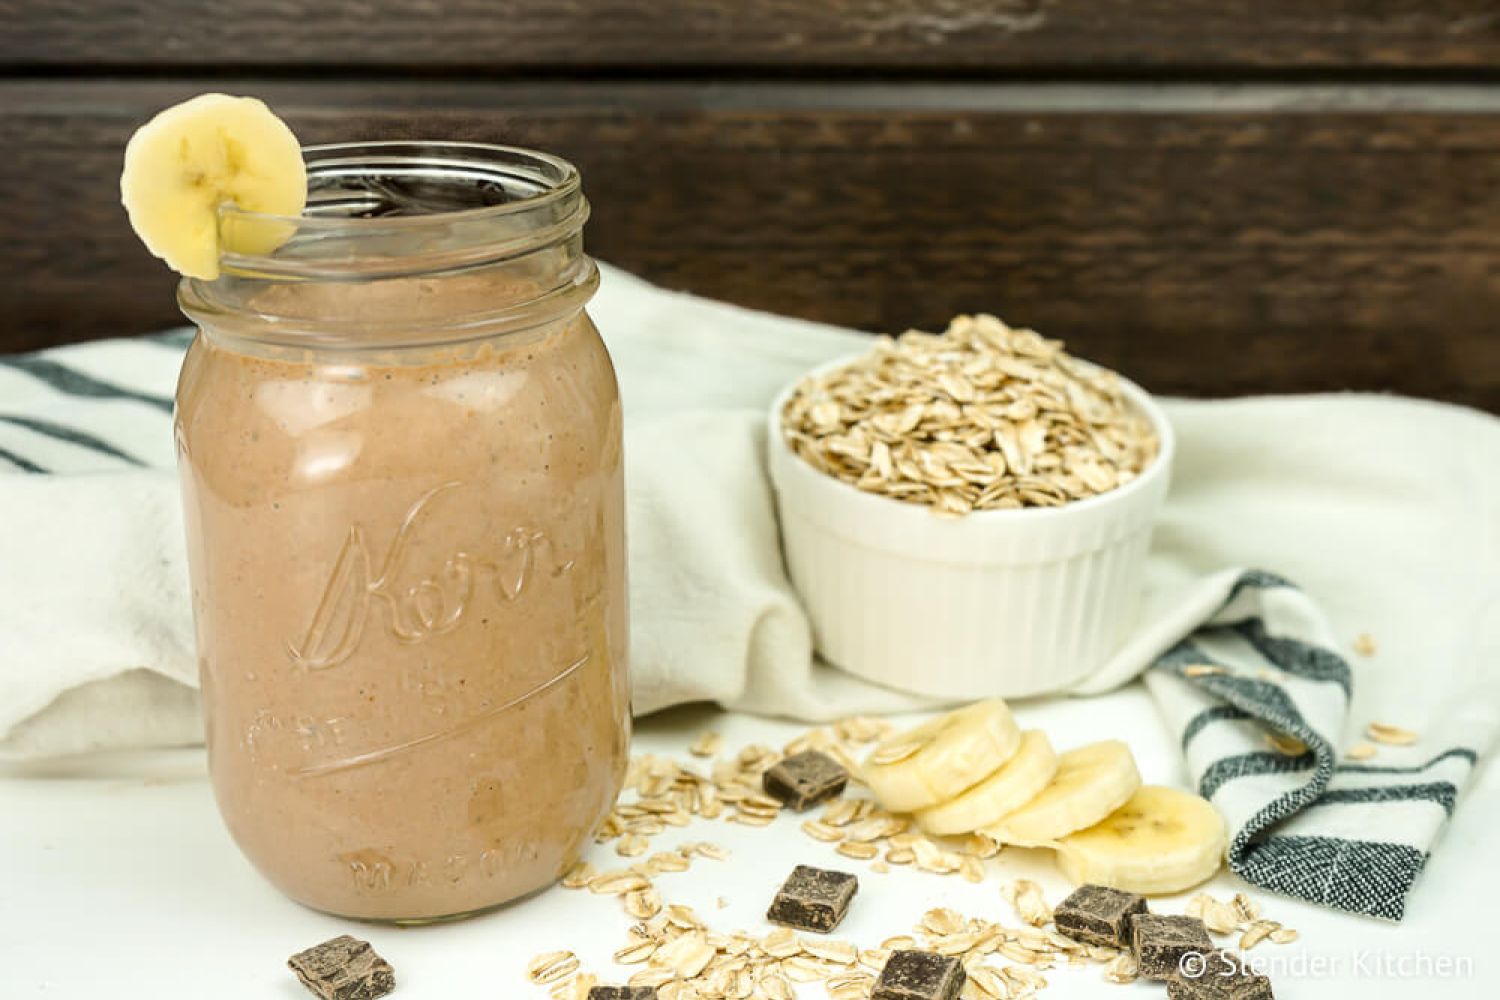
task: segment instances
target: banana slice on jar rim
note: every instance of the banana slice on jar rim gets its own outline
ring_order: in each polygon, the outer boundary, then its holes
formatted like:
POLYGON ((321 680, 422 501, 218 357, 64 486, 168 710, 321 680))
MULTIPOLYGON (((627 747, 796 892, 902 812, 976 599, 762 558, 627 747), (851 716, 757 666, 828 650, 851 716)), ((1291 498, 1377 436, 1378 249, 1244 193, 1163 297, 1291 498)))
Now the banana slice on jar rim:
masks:
POLYGON ((232 247, 221 246, 219 211, 227 203, 249 212, 281 216, 300 216, 307 201, 307 175, 300 144, 288 126, 258 99, 213 93, 201 95, 162 111, 136 131, 127 144, 120 183, 121 197, 133 228, 151 253, 185 276, 212 281, 219 276, 221 254, 227 249, 249 254, 271 252, 291 234, 289 225, 265 221, 236 226, 232 247))
POLYGON ((875 748, 861 767, 861 777, 882 807, 895 812, 915 812, 954 798, 988 777, 1013 757, 1021 746, 1022 734, 1008 707, 1001 699, 989 699, 947 713, 885 740, 875 748))

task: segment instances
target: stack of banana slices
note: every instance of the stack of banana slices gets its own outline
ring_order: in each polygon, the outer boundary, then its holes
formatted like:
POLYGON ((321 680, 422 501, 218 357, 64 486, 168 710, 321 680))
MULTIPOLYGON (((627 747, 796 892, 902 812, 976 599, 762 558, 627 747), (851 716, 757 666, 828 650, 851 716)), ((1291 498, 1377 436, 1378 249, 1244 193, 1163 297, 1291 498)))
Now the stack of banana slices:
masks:
POLYGON ((864 762, 861 776, 880 804, 893 812, 912 813, 924 831, 937 836, 981 832, 1004 844, 1053 849, 1064 874, 1076 884, 1091 883, 1148 895, 1180 892, 1209 878, 1219 869, 1227 844, 1226 822, 1204 798, 1169 787, 1143 785, 1131 750, 1120 740, 1105 740, 1057 754, 1041 730, 1022 731, 1004 702, 994 698, 961 708, 881 742, 864 762))

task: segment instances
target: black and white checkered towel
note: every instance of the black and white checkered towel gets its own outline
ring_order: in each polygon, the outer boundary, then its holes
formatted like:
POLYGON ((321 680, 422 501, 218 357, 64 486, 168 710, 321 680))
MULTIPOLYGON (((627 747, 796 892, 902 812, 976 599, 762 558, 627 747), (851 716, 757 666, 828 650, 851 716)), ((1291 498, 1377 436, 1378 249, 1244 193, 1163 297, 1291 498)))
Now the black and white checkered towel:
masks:
MULTIPOLYGON (((1442 731, 1424 733, 1412 747, 1381 746, 1379 756, 1360 763, 1341 758, 1345 738, 1360 740, 1358 728, 1350 734, 1349 704, 1357 674, 1336 651, 1331 630, 1310 598, 1290 582, 1262 571, 1236 571, 1214 576, 1203 597, 1219 604, 1200 627, 1159 657, 1145 678, 1168 722, 1178 734, 1196 788, 1224 814, 1230 825, 1229 865, 1251 884, 1323 905, 1392 920, 1401 919, 1408 894, 1479 758, 1495 737, 1499 695, 1493 681, 1465 687, 1464 698, 1442 713, 1442 731), (1284 737, 1278 750, 1267 737, 1284 737)), ((1494 677, 1500 663, 1474 665, 1480 677, 1494 677)))

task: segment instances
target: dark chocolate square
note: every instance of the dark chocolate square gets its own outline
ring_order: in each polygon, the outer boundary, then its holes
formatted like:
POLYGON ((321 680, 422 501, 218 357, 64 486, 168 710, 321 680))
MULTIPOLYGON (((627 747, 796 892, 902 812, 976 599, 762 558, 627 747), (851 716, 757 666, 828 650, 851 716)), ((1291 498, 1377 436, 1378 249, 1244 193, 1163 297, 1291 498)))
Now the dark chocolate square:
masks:
POLYGON ((763 776, 763 787, 766 793, 779 800, 792 809, 800 811, 838 795, 845 789, 849 775, 845 768, 827 754, 814 750, 808 750, 783 759, 767 770, 763 776))
POLYGON ((1271 985, 1267 977, 1255 973, 1236 952, 1215 950, 1205 954, 1202 963, 1191 963, 1173 972, 1167 983, 1167 996, 1172 1000, 1275 1000, 1271 985))
POLYGON ((966 975, 959 958, 915 950, 897 950, 890 955, 873 989, 870 1000, 956 1000, 965 983, 966 975))
POLYGON ((1148 911, 1145 898, 1139 895, 1097 885, 1084 885, 1075 890, 1054 909, 1054 925, 1059 932, 1070 938, 1084 943, 1110 947, 1129 948, 1131 944, 1131 916, 1148 911))
POLYGON ((799 929, 825 933, 834 929, 843 918, 858 887, 857 878, 852 874, 797 865, 782 885, 767 913, 767 920, 799 929))
POLYGON ((345 934, 293 955, 287 964, 309 990, 324 1000, 373 1000, 391 993, 395 986, 392 967, 374 951, 368 943, 345 934))
POLYGON ((1191 953, 1206 954, 1215 948, 1202 921, 1188 916, 1142 913, 1131 916, 1132 950, 1136 957, 1140 973, 1144 977, 1157 980, 1167 980, 1178 968, 1184 956, 1191 953))
POLYGON ((593 986, 588 993, 587 1000, 656 1000, 658 994, 655 987, 645 986, 636 987, 626 986, 593 986))

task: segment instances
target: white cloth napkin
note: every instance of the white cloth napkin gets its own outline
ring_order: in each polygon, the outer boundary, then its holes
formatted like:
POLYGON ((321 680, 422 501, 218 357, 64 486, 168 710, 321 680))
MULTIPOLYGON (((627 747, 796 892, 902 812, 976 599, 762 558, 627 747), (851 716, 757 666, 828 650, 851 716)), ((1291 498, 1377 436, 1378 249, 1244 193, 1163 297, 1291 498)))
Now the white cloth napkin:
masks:
MULTIPOLYGON (((1350 719, 1384 718, 1421 728, 1453 672, 1476 599, 1500 562, 1500 421, 1478 412, 1431 403, 1363 395, 1166 403, 1180 440, 1173 490, 1156 534, 1141 629, 1088 686, 1097 691, 1132 679, 1208 613, 1192 586, 1213 570, 1249 564, 1287 576, 1316 598, 1341 640, 1368 629, 1380 642, 1380 655, 1361 664, 1350 719)), ((191 623, 167 408, 185 338, 178 336, 75 345, 0 363, 0 756, 34 756, 102 748, 189 742, 198 739, 191 623)), ((593 307, 619 371, 626 412, 635 705, 642 713, 693 699, 804 719, 925 707, 922 700, 867 684, 813 662, 808 625, 781 567, 771 493, 764 474, 764 408, 775 391, 812 365, 862 347, 863 335, 660 290, 607 268, 593 307)))

